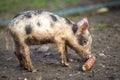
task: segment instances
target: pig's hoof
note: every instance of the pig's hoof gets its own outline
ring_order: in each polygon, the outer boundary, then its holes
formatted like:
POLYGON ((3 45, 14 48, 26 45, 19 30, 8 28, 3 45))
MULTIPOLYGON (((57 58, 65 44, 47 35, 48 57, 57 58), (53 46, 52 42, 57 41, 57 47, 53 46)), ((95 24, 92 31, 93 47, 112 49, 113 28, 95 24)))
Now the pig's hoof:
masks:
POLYGON ((34 68, 27 70, 33 73, 37 72, 37 69, 34 68))
POLYGON ((33 73, 37 72, 37 70, 35 69, 29 69, 27 70, 33 73))
POLYGON ((63 64, 68 67, 71 65, 68 63, 63 64))
POLYGON ((62 59, 60 63, 63 64, 65 63, 62 59))
POLYGON ((65 67, 70 67, 70 64, 69 63, 68 63, 61 64, 65 67))
POLYGON ((33 72, 31 73, 34 73, 38 71, 35 69, 31 71, 33 72))
POLYGON ((70 65, 70 63, 68 62, 61 61, 61 64, 66 67, 69 67, 70 65))
POLYGON ((35 68, 31 67, 26 67, 24 68, 30 72, 35 73, 33 72, 37 72, 37 70, 35 68))

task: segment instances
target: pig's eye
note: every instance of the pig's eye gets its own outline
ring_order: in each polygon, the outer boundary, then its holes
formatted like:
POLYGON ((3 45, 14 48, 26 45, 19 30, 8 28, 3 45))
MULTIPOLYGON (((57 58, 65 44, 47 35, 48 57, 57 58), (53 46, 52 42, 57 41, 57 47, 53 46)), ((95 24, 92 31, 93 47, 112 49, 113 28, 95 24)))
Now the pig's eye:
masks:
POLYGON ((86 45, 87 44, 87 40, 83 40, 83 44, 86 45))
POLYGON ((79 44, 83 46, 87 44, 88 40, 82 36, 80 36, 79 39, 79 44))

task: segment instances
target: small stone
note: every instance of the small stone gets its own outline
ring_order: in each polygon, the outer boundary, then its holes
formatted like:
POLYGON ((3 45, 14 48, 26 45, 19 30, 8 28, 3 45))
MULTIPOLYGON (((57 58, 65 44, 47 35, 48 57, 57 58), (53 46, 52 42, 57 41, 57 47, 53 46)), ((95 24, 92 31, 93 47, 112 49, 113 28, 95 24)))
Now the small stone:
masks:
POLYGON ((26 78, 24 78, 24 80, 29 80, 26 78))
POLYGON ((12 59, 12 57, 10 57, 6 60, 8 61, 12 59))
POLYGON ((111 47, 107 46, 108 49, 111 47))
POLYGON ((49 46, 44 45, 42 46, 36 50, 39 52, 45 52, 49 50, 49 46))
POLYGON ((45 56, 47 56, 51 55, 51 53, 45 53, 45 56))
POLYGON ((57 78, 52 80, 63 80, 59 77, 55 77, 57 78))
POLYGON ((104 57, 105 57, 107 56, 103 53, 99 53, 99 56, 104 57))
POLYGON ((70 62, 73 62, 75 60, 71 59, 70 58, 70 62))
POLYGON ((78 72, 76 74, 78 75, 82 73, 78 72))
POLYGON ((23 78, 22 77, 18 77, 18 80, 22 80, 23 78))
POLYGON ((33 45, 35 46, 30 46, 31 49, 38 49, 39 46, 37 45, 33 45))
POLYGON ((116 80, 120 80, 119 78, 114 79, 116 80))
POLYGON ((73 74, 69 74, 69 76, 73 76, 73 74))
POLYGON ((103 50, 102 52, 104 53, 106 51, 103 50))
POLYGON ((40 76, 35 78, 37 79, 35 80, 42 80, 42 77, 40 76))
POLYGON ((4 69, 7 69, 8 67, 9 66, 5 64, 4 67, 4 69))
POLYGON ((105 65, 101 64, 99 65, 104 68, 105 68, 105 65))
POLYGON ((115 24, 112 26, 117 27, 119 27, 120 25, 119 24, 115 24))

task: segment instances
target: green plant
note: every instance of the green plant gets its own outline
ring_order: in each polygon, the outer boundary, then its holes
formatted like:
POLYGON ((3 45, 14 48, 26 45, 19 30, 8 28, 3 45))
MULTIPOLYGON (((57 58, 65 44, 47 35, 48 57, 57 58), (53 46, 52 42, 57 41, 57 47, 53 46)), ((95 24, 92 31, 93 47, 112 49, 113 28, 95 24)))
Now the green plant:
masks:
POLYGON ((90 25, 94 28, 99 29, 97 30, 102 30, 106 28, 107 26, 107 24, 103 23, 93 23, 90 25))

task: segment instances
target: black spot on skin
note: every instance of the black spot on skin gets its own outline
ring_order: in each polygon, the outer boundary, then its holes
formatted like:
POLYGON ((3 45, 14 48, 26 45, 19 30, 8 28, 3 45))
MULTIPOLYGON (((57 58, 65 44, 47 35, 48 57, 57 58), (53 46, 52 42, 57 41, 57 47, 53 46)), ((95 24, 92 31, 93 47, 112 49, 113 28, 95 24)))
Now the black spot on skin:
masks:
POLYGON ((67 24, 72 24, 72 23, 69 19, 65 18, 67 24))
POLYGON ((32 36, 32 39, 31 37, 27 37, 25 40, 25 43, 28 45, 36 45, 40 44, 53 43, 53 41, 54 40, 45 38, 41 40, 39 40, 32 36))
POLYGON ((26 18, 31 18, 32 17, 30 13, 28 13, 24 15, 26 18))
POLYGON ((38 40, 34 37, 28 37, 25 39, 25 43, 28 45, 36 45, 40 44, 40 41, 38 40))
POLYGON ((29 25, 28 24, 25 28, 26 34, 29 35, 32 31, 32 27, 29 25))
POLYGON ((53 21, 57 21, 57 17, 51 14, 52 15, 50 15, 53 21))
POLYGON ((42 13, 42 11, 38 10, 37 11, 36 10, 34 14, 37 15, 42 13))
POLYGON ((72 30, 75 34, 76 32, 78 28, 78 27, 75 23, 74 25, 73 23, 72 30))
POLYGON ((25 39, 25 43, 28 45, 31 45, 33 40, 28 37, 28 38, 25 39))
POLYGON ((37 13, 40 14, 43 12, 39 10, 38 9, 37 13))
POLYGON ((12 18, 15 18, 17 17, 22 14, 17 14, 17 15, 12 18))
POLYGON ((35 15, 37 15, 36 11, 34 14, 35 15))
POLYGON ((40 24, 41 23, 37 22, 37 25, 40 26, 40 24))
POLYGON ((86 45, 88 40, 84 37, 81 35, 80 35, 78 39, 80 45, 84 46, 85 45, 86 45))

